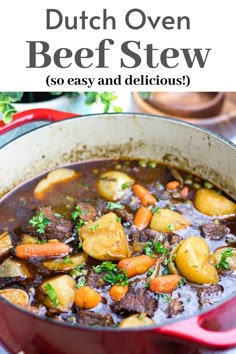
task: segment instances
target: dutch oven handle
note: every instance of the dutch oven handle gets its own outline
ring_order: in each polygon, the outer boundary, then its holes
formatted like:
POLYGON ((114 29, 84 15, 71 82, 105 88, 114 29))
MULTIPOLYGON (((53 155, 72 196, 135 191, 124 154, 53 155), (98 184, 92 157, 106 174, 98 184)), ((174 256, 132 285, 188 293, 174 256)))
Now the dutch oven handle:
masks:
POLYGON ((236 330, 235 326, 236 318, 236 296, 230 300, 226 302, 214 309, 199 316, 188 319, 180 322, 172 323, 172 324, 155 329, 156 332, 169 336, 174 336, 180 339, 197 343, 201 345, 219 349, 224 349, 231 348, 236 346, 236 330), (227 323, 231 329, 225 330, 227 323))
POLYGON ((26 111, 20 112, 13 115, 13 119, 10 123, 6 124, 1 121, 0 122, 0 135, 5 133, 13 129, 21 126, 27 123, 38 121, 44 121, 55 122, 63 120, 70 118, 78 117, 80 115, 51 109, 32 109, 26 111))

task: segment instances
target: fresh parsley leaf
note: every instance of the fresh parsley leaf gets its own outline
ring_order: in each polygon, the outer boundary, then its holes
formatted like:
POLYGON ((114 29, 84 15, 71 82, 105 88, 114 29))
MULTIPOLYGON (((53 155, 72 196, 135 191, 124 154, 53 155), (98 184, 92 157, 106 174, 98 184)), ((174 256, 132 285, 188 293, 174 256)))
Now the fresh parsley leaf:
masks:
POLYGON ((75 208, 74 212, 71 214, 72 219, 75 220, 81 215, 84 215, 88 213, 88 210, 82 210, 80 206, 78 204, 75 208))
POLYGON ((134 183, 130 182, 126 182, 122 184, 121 187, 123 190, 128 188, 134 183))
POLYGON ((50 283, 47 283, 44 287, 46 293, 50 299, 56 307, 60 304, 59 303, 56 292, 50 283))
POLYGON ((148 256, 152 256, 154 252, 153 251, 153 245, 151 241, 147 241, 146 244, 143 249, 146 255, 148 256))
POLYGON ((170 296, 166 294, 161 294, 162 300, 163 298, 164 303, 167 303, 171 301, 171 296, 170 296))
POLYGON ((108 201, 110 202, 107 202, 107 207, 112 210, 113 209, 120 209, 118 210, 124 209, 124 205, 120 204, 121 203, 116 203, 112 202, 108 201))
POLYGON ((112 271, 117 270, 117 265, 113 263, 110 261, 106 261, 102 262, 100 265, 94 266, 93 265, 93 269, 95 273, 100 273, 104 271, 112 271))
POLYGON ((74 264, 72 260, 68 254, 67 256, 63 258, 62 262, 66 264, 70 264, 73 265, 74 264))
POLYGON ((50 219, 46 217, 42 211, 39 211, 37 215, 32 217, 29 221, 29 224, 34 227, 36 228, 37 233, 42 234, 44 233, 46 228, 50 223, 50 219))
POLYGON ((175 227, 174 227, 173 223, 171 223, 167 226, 170 231, 175 231, 175 227))
POLYGON ((182 277, 179 282, 178 286, 180 287, 186 284, 186 279, 182 277))
POLYGON ((75 227, 77 231, 84 225, 87 223, 88 222, 86 222, 81 219, 79 219, 78 222, 77 222, 75 227))
POLYGON ((161 208, 158 206, 154 207, 152 209, 153 214, 154 213, 156 213, 160 214, 161 212, 161 208))
POLYGON ((124 286, 128 284, 128 278, 127 273, 123 272, 122 274, 121 272, 119 273, 110 272, 106 274, 105 275, 103 279, 110 284, 115 284, 119 283, 122 286, 124 286))
POLYGON ((95 225, 90 225, 88 226, 88 230, 93 231, 91 232, 95 232, 99 227, 99 224, 97 223, 93 224, 95 225))
POLYGON ((83 276, 81 277, 80 277, 76 285, 76 288, 79 288, 85 286, 87 282, 86 278, 83 276))
POLYGON ((216 264, 216 268, 217 268, 221 270, 229 270, 230 268, 230 267, 228 259, 229 258, 233 256, 233 250, 231 247, 222 252, 220 261, 216 264))
POLYGON ((168 248, 164 247, 158 240, 158 242, 154 242, 153 245, 154 253, 158 253, 157 254, 159 253, 163 255, 166 255, 168 252, 168 248))

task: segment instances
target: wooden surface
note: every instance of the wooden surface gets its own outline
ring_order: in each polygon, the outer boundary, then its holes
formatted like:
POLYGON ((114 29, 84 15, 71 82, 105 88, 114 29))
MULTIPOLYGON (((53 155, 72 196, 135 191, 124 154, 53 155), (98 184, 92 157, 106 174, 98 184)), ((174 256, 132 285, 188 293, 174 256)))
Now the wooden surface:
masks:
POLYGON ((226 93, 224 102, 221 110, 217 116, 208 118, 183 118, 176 115, 170 115, 155 108, 149 103, 143 100, 139 94, 140 93, 134 93, 134 99, 141 112, 152 114, 154 114, 171 117, 186 121, 206 128, 217 133, 222 135, 230 140, 234 140, 236 136, 236 92, 232 93, 226 93))

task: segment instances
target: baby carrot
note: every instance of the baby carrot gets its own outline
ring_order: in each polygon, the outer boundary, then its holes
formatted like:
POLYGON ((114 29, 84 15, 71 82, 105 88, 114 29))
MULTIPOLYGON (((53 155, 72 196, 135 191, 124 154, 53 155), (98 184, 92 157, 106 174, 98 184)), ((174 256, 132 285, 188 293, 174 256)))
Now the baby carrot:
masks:
POLYGON ((86 309, 90 309, 96 307, 101 301, 101 295, 96 291, 92 288, 88 286, 83 286, 79 288, 78 288, 75 293, 75 298, 74 300, 76 305, 80 308, 86 309))
POLYGON ((15 253, 16 257, 24 259, 27 259, 33 257, 43 257, 60 256, 64 256, 68 254, 70 250, 70 248, 67 244, 60 242, 55 243, 35 244, 25 244, 17 245, 15 248, 15 253))
POLYGON ((142 255, 138 256, 124 259, 120 261, 119 262, 117 266, 118 270, 124 270, 126 271, 129 278, 137 275, 145 273, 151 267, 152 267, 156 260, 146 255, 142 255))
POLYGON ((149 286, 150 290, 154 292, 163 293, 168 293, 173 291, 178 285, 180 280, 181 280, 181 276, 177 274, 172 274, 170 275, 158 276, 152 279, 151 280, 149 286))
POLYGON ((115 301, 119 301, 124 297, 128 290, 128 285, 123 286, 121 285, 115 284, 110 288, 109 293, 110 297, 115 301))
POLYGON ((175 190, 176 189, 180 186, 180 182, 176 181, 171 181, 167 183, 166 188, 171 191, 175 190))
POLYGON ((147 207, 141 206, 137 211, 134 218, 134 222, 133 222, 136 227, 140 230, 142 230, 149 225, 150 222, 152 217, 152 212, 147 207))
POLYGON ((145 206, 153 205, 157 200, 145 187, 141 185, 136 184, 134 185, 133 186, 133 190, 136 196, 140 199, 141 203, 145 206))

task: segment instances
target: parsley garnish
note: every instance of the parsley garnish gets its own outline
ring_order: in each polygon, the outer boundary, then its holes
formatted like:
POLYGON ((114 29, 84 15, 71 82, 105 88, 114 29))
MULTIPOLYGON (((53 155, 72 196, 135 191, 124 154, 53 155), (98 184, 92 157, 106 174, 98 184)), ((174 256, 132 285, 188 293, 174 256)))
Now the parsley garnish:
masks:
POLYGON ((152 209, 153 214, 154 213, 156 213, 160 214, 161 212, 161 208, 158 206, 154 207, 152 209))
POLYGON ((112 202, 108 201, 110 202, 107 202, 107 207, 112 210, 113 209, 120 209, 118 210, 124 209, 124 205, 120 204, 121 203, 116 203, 112 202))
POLYGON ((46 293, 50 299, 56 307, 60 304, 59 303, 56 292, 50 283, 47 283, 44 287, 44 288, 46 292, 46 293))
POLYGON ((87 282, 86 278, 83 276, 81 277, 80 277, 76 285, 76 288, 79 288, 85 286, 87 282))
POLYGON ((73 265, 74 264, 72 260, 68 254, 65 258, 63 258, 62 262, 68 264, 72 264, 73 265))
POLYGON ((82 210, 80 206, 78 204, 75 208, 74 212, 71 214, 72 219, 75 220, 81 215, 84 215, 88 213, 88 210, 82 210))
POLYGON ((128 277, 126 272, 122 272, 117 269, 117 265, 109 261, 105 261, 99 265, 93 267, 94 272, 97 273, 106 272, 103 279, 108 283, 111 284, 115 284, 119 283, 122 286, 124 286, 128 284, 128 277))
POLYGON ((157 242, 147 241, 145 247, 144 246, 144 251, 147 256, 152 256, 155 252, 155 254, 159 254, 166 255, 168 252, 168 248, 164 247, 159 241, 157 242))
POLYGON ((41 239, 43 240, 36 238, 35 237, 36 244, 44 244, 48 242, 46 239, 41 239))
POLYGON ((132 182, 130 182, 126 183, 128 182, 124 183, 121 185, 122 190, 123 189, 129 188, 132 184, 132 182))
POLYGON ((175 228, 173 223, 171 223, 167 226, 170 231, 175 231, 175 228))
POLYGON ((228 248, 228 249, 222 252, 220 261, 216 264, 216 268, 220 269, 221 270, 229 270, 230 268, 229 261, 228 263, 228 258, 232 257, 233 255, 233 250, 232 248, 228 248))
POLYGON ((182 277, 179 282, 178 286, 180 287, 186 284, 186 282, 185 278, 182 277))
POLYGON ((90 225, 88 226, 88 230, 92 230, 90 231, 94 232, 98 229, 96 228, 99 228, 99 224, 97 223, 93 224, 95 225, 90 225))
POLYGON ((161 294, 161 296, 163 300, 164 303, 167 303, 171 301, 171 296, 170 296, 166 294, 161 294))
POLYGON ((29 221, 29 224, 36 228, 37 233, 42 234, 45 232, 45 228, 50 224, 50 219, 46 217, 42 211, 39 211, 37 215, 32 217, 29 221))
POLYGON ((80 218, 76 224, 75 228, 77 229, 75 230, 79 230, 82 226, 86 224, 88 222, 86 222, 81 219, 80 218))
POLYGON ((115 264, 110 261, 106 261, 102 262, 100 265, 94 266, 93 265, 93 269, 95 273, 101 273, 103 271, 113 271, 118 268, 117 267, 116 264, 115 264))

